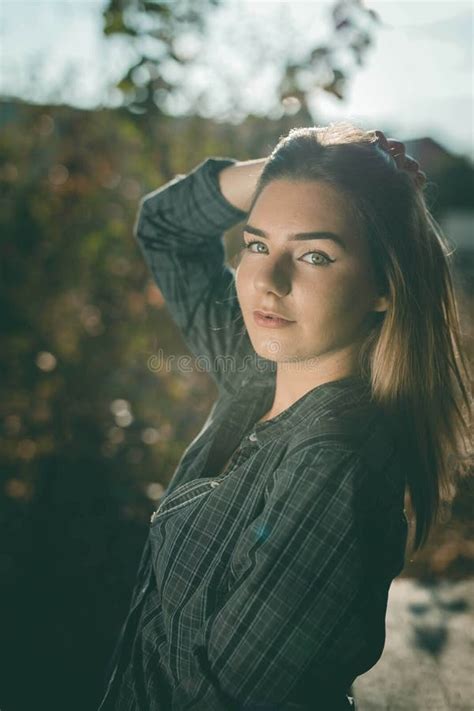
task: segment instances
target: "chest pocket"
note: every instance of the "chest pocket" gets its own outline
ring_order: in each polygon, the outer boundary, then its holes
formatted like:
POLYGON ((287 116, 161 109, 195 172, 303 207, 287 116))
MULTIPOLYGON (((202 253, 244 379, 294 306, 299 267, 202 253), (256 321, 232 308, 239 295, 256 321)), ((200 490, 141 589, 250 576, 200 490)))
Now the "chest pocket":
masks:
POLYGON ((195 501, 209 494, 227 480, 234 470, 246 459, 255 445, 243 441, 232 454, 220 474, 212 477, 202 477, 183 483, 172 490, 168 495, 164 494, 158 507, 153 513, 151 517, 151 524, 152 526, 165 515, 186 506, 195 501))
POLYGON ((211 477, 207 477, 185 483, 179 486, 171 493, 167 496, 163 497, 158 507, 153 513, 151 517, 151 525, 155 524, 158 518, 185 506, 194 501, 208 494, 220 485, 221 481, 211 477))

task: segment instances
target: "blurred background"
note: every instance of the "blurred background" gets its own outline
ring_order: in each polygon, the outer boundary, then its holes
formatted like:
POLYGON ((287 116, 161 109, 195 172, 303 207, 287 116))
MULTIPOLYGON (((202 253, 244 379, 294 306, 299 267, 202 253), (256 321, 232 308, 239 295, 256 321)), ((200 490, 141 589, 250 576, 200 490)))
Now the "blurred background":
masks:
MULTIPOLYGON (((185 448, 203 424, 218 392, 206 372, 154 371, 153 356, 160 347, 166 355, 188 353, 131 235, 140 197, 179 173, 186 173, 208 156, 229 156, 242 160, 267 156, 279 138, 291 128, 347 119, 402 141, 428 175, 427 202, 453 245, 453 271, 468 356, 473 354, 472 308, 474 293, 473 5, 469 2, 354 1, 297 2, 222 0, 2 0, 0 7, 0 315, 2 329, 0 403, 0 623, 2 646, 0 705, 2 711, 30 709, 81 711, 96 708, 103 688, 105 668, 125 615, 151 515, 185 448)), ((468 581, 474 576, 473 478, 463 481, 450 514, 438 527, 425 550, 409 558, 401 578, 431 587, 440 581, 468 581)), ((439 631, 420 646, 437 657, 447 637, 439 631)), ((231 263, 241 241, 232 229, 224 238, 231 263)), ((462 599, 448 614, 466 614, 467 602, 462 599)))

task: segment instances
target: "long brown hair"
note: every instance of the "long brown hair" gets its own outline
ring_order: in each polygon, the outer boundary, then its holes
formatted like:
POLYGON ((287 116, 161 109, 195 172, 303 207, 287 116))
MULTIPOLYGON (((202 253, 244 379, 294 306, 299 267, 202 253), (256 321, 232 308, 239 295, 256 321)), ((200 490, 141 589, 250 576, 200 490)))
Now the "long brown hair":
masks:
POLYGON ((454 250, 427 206, 424 192, 377 143, 375 132, 365 130, 345 120, 322 127, 294 128, 280 139, 267 160, 256 187, 249 212, 265 186, 276 179, 327 181, 346 195, 358 229, 367 238, 380 293, 388 295, 390 304, 387 312, 374 312, 370 329, 360 351, 359 365, 361 374, 370 380, 372 397, 396 422, 403 423, 404 439, 418 466, 408 468, 406 498, 415 515, 416 523, 413 552, 424 546, 444 506, 450 505, 456 493, 458 480, 468 472, 473 457, 469 447, 469 432, 472 413, 467 358, 463 351, 462 335, 451 271, 451 258, 454 250))

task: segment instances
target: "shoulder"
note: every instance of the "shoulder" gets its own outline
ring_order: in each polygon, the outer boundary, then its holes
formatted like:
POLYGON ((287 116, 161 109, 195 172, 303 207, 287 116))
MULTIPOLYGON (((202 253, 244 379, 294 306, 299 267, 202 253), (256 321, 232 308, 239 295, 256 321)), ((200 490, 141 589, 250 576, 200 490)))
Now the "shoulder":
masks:
POLYGON ((267 494, 274 490, 287 493, 306 501, 316 501, 318 497, 335 496, 346 498, 370 487, 369 480, 371 472, 365 465, 356 448, 348 446, 341 440, 332 439, 321 433, 300 434, 292 439, 279 464, 269 475, 266 488, 267 494))
POLYGON ((363 392, 345 398, 343 407, 333 404, 323 412, 305 420, 291 436, 288 442, 288 454, 300 449, 323 449, 327 452, 336 451, 349 453, 365 462, 371 468, 379 470, 384 468, 397 449, 397 443, 395 431, 389 418, 383 410, 372 401, 367 393, 363 392))
POLYGON ((300 481, 305 481, 310 489, 326 486, 332 489, 343 486, 347 492, 359 492, 375 506, 382 500, 395 496, 398 500, 405 484, 405 470, 402 459, 403 453, 388 417, 372 403, 366 402, 356 407, 349 407, 343 411, 329 413, 325 416, 306 423, 290 436, 282 463, 282 471, 297 472, 300 481))

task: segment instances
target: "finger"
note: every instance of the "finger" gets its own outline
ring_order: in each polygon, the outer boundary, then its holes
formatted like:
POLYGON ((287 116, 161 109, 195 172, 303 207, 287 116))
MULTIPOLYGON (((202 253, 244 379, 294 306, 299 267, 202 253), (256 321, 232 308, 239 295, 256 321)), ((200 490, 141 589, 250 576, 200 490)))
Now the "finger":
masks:
POLYGON ((420 170, 420 166, 417 160, 410 156, 406 156, 402 169, 407 172, 410 173, 410 177, 412 177, 418 185, 422 185, 426 182, 427 178, 426 173, 420 170))
POLYGON ((427 177, 426 173, 422 171, 418 171, 415 176, 415 181, 417 185, 421 187, 422 186, 426 183, 427 179, 427 177))
POLYGON ((383 149, 387 150, 389 149, 389 145, 387 139, 385 135, 382 131, 378 130, 373 131, 377 137, 377 138, 379 144, 383 149))
POLYGON ((420 166, 417 160, 410 156, 406 155, 404 165, 404 169, 416 172, 417 171, 419 170, 420 166))
POLYGON ((390 151, 395 151, 398 153, 405 153, 406 148, 404 143, 395 139, 390 139, 390 138, 386 140, 388 140, 389 148, 390 151))
POLYGON ((427 180, 426 174, 420 170, 420 165, 418 161, 411 156, 406 154, 406 147, 404 143, 395 139, 387 138, 383 132, 379 130, 374 130, 379 146, 388 152, 394 160, 398 168, 408 172, 417 185, 422 186, 427 180))

